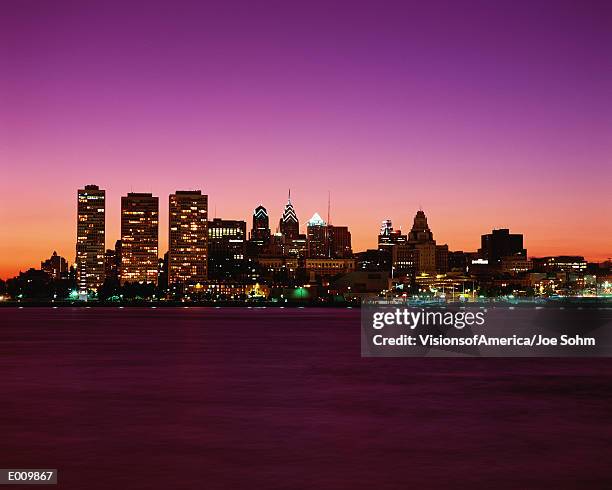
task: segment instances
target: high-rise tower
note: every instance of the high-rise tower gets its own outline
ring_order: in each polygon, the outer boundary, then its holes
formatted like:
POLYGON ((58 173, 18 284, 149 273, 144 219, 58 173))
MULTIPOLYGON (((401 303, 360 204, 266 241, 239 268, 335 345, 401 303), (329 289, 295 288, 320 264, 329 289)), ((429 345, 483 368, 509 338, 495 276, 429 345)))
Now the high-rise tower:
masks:
POLYGON ((129 193, 121 198, 121 248, 120 279, 121 284, 137 282, 157 283, 158 265, 158 249, 159 199, 148 193, 129 193))
POLYGON ((260 247, 265 245, 269 242, 271 234, 268 214, 266 208, 261 205, 254 210, 252 221, 251 241, 260 247))
POLYGON ((308 258, 323 258, 330 257, 329 229, 326 222, 321 217, 318 213, 315 213, 307 223, 307 236, 308 258))
POLYGON ((411 230, 408 235, 408 243, 436 243, 433 239, 433 235, 428 225, 427 220, 425 213, 420 209, 416 214, 414 219, 413 226, 411 230))
POLYGON ((77 191, 77 232, 76 255, 76 266, 78 290, 80 298, 86 299, 89 291, 96 291, 102 284, 104 280, 105 228, 105 191, 94 185, 88 185, 77 191))
POLYGON ((208 277, 212 280, 240 280, 245 272, 246 234, 246 222, 238 220, 225 220, 216 218, 208 223, 208 277))
POLYGON ((299 233, 299 221, 293 206, 291 202, 290 189, 289 192, 288 201, 285 206, 284 211, 279 223, 279 228, 282 235, 287 239, 293 239, 298 237, 299 233))
POLYGON ((208 196, 202 194, 200 190, 194 191, 179 191, 169 196, 169 241, 168 264, 168 279, 169 285, 178 284, 193 285, 207 280, 208 238, 208 223, 207 219, 208 201, 208 196))
POLYGON ((428 225, 425 213, 420 209, 416 214, 413 222, 413 226, 408 235, 408 246, 418 252, 418 265, 415 271, 421 273, 423 272, 432 273, 436 271, 436 253, 437 247, 431 231, 428 225))

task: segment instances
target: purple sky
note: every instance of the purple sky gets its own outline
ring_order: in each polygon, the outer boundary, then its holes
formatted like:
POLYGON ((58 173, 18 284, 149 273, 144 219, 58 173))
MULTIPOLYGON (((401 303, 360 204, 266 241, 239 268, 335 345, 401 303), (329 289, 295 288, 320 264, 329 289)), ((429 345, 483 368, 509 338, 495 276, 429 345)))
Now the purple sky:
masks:
POLYGON ((481 234, 502 226, 525 234, 529 255, 574 253, 601 260, 612 255, 612 3, 608 2, 257 2, 59 2, 18 0, 2 2, 0 24, 0 278, 35 264, 54 250, 74 259, 76 188, 93 182, 108 190, 107 247, 119 236, 119 197, 131 190, 159 194, 161 210, 160 250, 167 244, 167 195, 177 189, 200 188, 210 195, 210 216, 249 220, 253 207, 263 202, 276 225, 289 186, 302 224, 316 211, 325 216, 328 190, 332 192, 332 223, 350 225, 356 250, 374 246, 380 221, 388 217, 406 229, 420 204, 428 216, 435 238, 453 249, 476 250, 481 234))

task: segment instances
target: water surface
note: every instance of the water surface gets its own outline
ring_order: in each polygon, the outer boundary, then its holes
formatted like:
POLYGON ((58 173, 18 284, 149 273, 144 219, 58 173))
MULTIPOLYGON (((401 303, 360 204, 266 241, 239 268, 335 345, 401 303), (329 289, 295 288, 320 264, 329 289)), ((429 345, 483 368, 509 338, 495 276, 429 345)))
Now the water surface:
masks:
POLYGON ((612 359, 458 359, 360 358, 359 311, 346 309, 119 308, 4 308, 0 310, 0 467, 59 468, 59 488, 74 489, 284 489, 507 488, 610 488, 612 484, 612 359))

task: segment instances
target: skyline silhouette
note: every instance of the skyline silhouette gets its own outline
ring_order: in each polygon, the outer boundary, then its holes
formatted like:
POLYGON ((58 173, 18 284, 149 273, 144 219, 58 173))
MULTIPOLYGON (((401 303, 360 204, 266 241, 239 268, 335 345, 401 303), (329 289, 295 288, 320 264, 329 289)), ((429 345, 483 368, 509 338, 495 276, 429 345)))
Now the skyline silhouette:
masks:
MULTIPOLYGON (((119 237, 120 197, 130 192, 150 192, 163 199, 177 189, 199 188, 209 196, 210 217, 247 220, 260 202, 269 210, 271 223, 278 222, 290 186, 295 207, 302 223, 315 212, 325 217, 331 191, 332 222, 350 226, 355 251, 374 247, 381 220, 388 218, 406 231, 421 204, 439 241, 456 250, 476 250, 480 236, 494 228, 508 228, 524 234, 530 255, 577 254, 599 262, 612 256, 612 200, 608 199, 612 172, 612 108, 609 48, 612 43, 612 6, 603 2, 474 2, 467 5, 453 2, 336 2, 282 3, 224 2, 221 6, 197 1, 173 5, 155 0, 146 4, 111 1, 85 4, 13 3, 5 6, 0 23, 0 91, 3 108, 0 118, 0 278, 38 264, 53 251, 74 259, 76 189, 91 182, 107 190, 107 247, 119 237)), ((161 205, 160 223, 168 223, 167 206, 161 205)), ((167 233, 160 233, 160 250, 167 249, 167 233)))

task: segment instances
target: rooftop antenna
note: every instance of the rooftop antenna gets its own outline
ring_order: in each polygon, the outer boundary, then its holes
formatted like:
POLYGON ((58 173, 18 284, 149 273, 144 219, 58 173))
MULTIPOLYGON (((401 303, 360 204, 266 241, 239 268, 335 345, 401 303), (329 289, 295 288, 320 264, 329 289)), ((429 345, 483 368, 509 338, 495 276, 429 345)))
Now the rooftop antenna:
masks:
POLYGON ((331 223, 330 214, 331 204, 331 195, 329 190, 328 192, 328 205, 327 220, 327 224, 330 225, 331 223))

